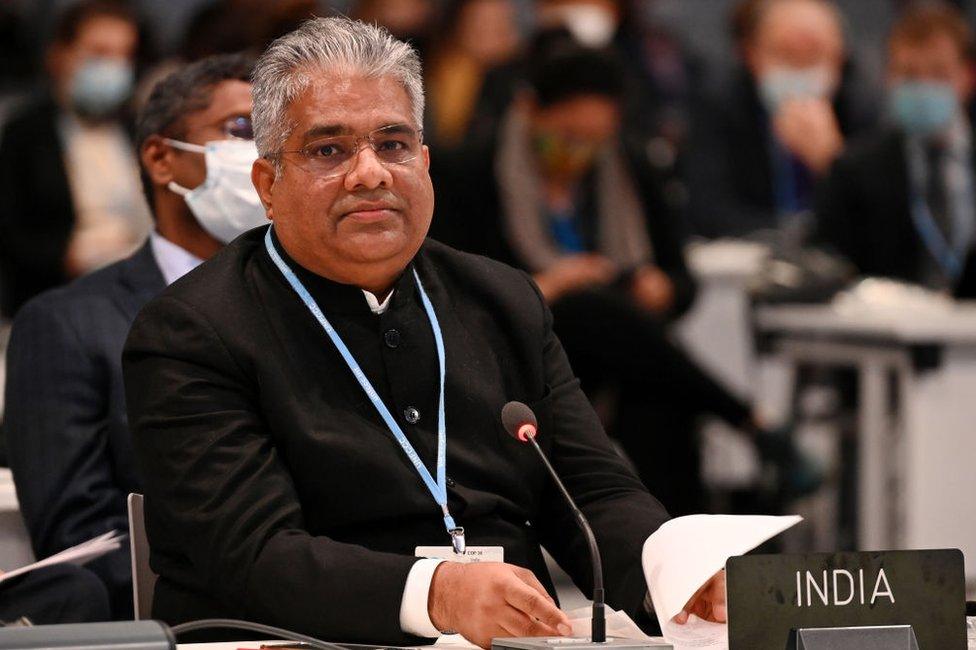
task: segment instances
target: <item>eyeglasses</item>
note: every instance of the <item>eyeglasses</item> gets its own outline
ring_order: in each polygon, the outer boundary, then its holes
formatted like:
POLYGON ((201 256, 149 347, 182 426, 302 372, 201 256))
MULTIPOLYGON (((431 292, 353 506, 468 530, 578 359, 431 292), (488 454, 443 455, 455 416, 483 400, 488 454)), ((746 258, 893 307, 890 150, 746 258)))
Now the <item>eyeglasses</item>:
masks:
POLYGON ((298 166, 308 172, 325 179, 342 176, 349 172, 363 147, 363 141, 367 142, 381 163, 385 165, 398 165, 407 163, 417 158, 421 153, 423 131, 401 124, 397 124, 380 128, 362 136, 352 135, 331 136, 315 139, 298 150, 282 151, 269 155, 271 159, 288 155, 293 156, 298 166))

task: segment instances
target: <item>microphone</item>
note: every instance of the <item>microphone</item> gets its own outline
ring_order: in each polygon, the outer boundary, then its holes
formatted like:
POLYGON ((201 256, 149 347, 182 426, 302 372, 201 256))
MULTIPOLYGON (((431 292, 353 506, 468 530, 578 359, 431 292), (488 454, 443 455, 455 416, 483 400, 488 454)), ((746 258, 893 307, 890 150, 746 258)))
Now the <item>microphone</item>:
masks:
POLYGON ((591 637, 593 643, 606 643, 605 620, 605 610, 602 565, 596 540, 588 521, 579 509, 535 439, 538 433, 538 423, 535 415, 529 407, 522 402, 510 401, 503 407, 501 416, 504 429, 514 438, 522 442, 528 442, 538 454, 570 508, 575 519, 588 542, 593 570, 593 603, 591 637))

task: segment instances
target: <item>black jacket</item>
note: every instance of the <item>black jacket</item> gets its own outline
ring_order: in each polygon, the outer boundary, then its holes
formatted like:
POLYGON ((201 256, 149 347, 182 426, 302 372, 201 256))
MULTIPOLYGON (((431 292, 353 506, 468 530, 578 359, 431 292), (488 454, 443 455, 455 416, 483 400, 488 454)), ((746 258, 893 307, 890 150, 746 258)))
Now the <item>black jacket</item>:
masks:
MULTIPOLYGON (((112 529, 127 531, 126 494, 141 491, 141 482, 137 476, 126 415, 121 363, 122 346, 138 310, 164 287, 164 281, 148 243, 132 257, 30 300, 15 318, 8 351, 5 426, 10 461, 20 503, 36 556, 42 558, 112 529)), ((127 545, 122 549, 88 565, 108 586, 115 618, 122 620, 132 616, 131 575, 127 545)))
MULTIPOLYGON (((416 641, 400 631, 399 614, 404 585, 417 545, 445 545, 448 540, 439 508, 327 337, 268 257, 261 228, 244 235, 147 305, 138 316, 126 345, 123 361, 130 417, 138 460, 144 476, 152 567, 159 573, 153 615, 169 622, 223 616, 268 622, 332 640, 404 644, 416 641)), ((590 589, 591 573, 586 543, 536 457, 504 432, 500 419, 501 406, 513 398, 530 404, 540 419, 542 444, 590 521, 600 542, 609 604, 635 614, 647 592, 639 560, 644 539, 666 519, 666 513, 613 451, 551 331, 551 318, 536 288, 524 275, 499 263, 460 253, 428 239, 413 262, 439 317, 446 348, 447 467, 450 509, 472 545, 503 545, 507 562, 531 568, 551 590, 539 545, 544 545, 584 590, 590 589)), ((410 271, 403 273, 386 314, 373 315, 359 289, 327 281, 290 262, 339 332, 429 468, 435 464, 438 372, 433 337, 410 271), (411 425, 403 415, 410 406, 419 410, 420 420, 411 425)))
POLYGON ((45 290, 65 283, 69 279, 64 268, 64 259, 75 218, 75 214, 63 156, 63 148, 57 129, 58 107, 48 97, 31 104, 10 119, 0 136, 0 276, 4 285, 0 288, 0 314, 12 317, 27 300, 45 290))
POLYGON ((930 255, 913 222, 911 212, 911 191, 904 135, 896 130, 886 130, 865 138, 855 144, 837 160, 821 190, 817 203, 818 242, 848 259, 861 274, 894 278, 909 282, 924 282, 925 267, 931 266, 930 255))

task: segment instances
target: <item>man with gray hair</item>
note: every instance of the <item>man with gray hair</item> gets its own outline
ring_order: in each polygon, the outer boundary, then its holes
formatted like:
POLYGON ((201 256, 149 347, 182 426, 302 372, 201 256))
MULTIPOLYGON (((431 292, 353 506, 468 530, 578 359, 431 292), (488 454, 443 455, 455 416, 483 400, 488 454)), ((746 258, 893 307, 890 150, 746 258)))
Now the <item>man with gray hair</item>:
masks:
MULTIPOLYGON (((613 450, 570 369, 540 293, 526 275, 497 262, 461 253, 425 238, 434 211, 428 149, 422 144, 423 91, 417 54, 380 28, 344 19, 315 19, 274 43, 258 62, 254 77, 254 121, 259 153, 251 176, 273 226, 250 231, 145 307, 133 326, 124 355, 127 398, 137 454, 146 477, 148 532, 158 581, 153 615, 171 623, 200 618, 235 617, 270 623, 328 639, 403 645, 453 629, 485 648, 494 636, 569 635, 568 619, 556 606, 541 550, 544 546, 584 590, 592 589, 587 543, 544 469, 501 425, 500 410, 510 399, 529 403, 540 423, 540 443, 596 531, 602 557, 609 605, 636 614, 647 592, 640 564, 641 544, 668 516, 613 450), (452 562, 466 547, 481 563, 452 562)), ((687 608, 707 618, 724 619, 724 578, 719 574, 687 608)))

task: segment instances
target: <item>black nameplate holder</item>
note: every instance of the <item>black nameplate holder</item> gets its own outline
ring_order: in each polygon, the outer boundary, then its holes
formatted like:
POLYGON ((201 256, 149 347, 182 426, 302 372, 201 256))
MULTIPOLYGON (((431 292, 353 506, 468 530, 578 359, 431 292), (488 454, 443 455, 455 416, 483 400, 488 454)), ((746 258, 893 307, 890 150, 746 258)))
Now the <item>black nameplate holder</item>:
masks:
POLYGON ((730 650, 929 650, 967 650, 965 608, 965 582, 962 552, 954 549, 914 551, 856 552, 792 555, 749 555, 731 558, 726 564, 730 650))
POLYGON ((874 626, 839 628, 810 628, 791 631, 789 640, 786 646, 787 650, 920 650, 913 628, 908 626, 874 626))

